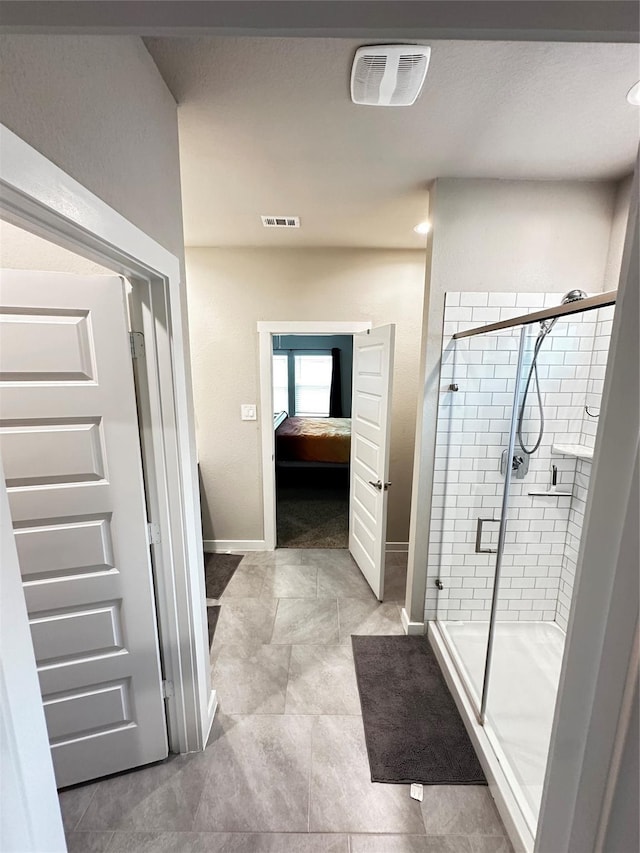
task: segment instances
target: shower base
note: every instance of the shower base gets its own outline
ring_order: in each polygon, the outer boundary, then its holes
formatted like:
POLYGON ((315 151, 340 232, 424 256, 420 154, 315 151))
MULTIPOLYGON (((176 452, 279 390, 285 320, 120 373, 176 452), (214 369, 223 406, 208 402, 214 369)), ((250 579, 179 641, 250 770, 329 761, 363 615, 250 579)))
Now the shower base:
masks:
POLYGON ((532 839, 535 835, 542 793, 565 639, 565 633, 553 622, 497 622, 494 641, 485 726, 479 726, 472 706, 479 708, 489 623, 444 621, 429 625, 432 644, 435 637, 439 638, 442 654, 438 655, 445 670, 456 670, 457 679, 448 679, 455 696, 458 691, 457 700, 466 700, 472 719, 467 722, 476 727, 482 736, 476 746, 485 752, 487 747, 497 761, 502 775, 512 794, 507 800, 516 801, 519 814, 516 823, 521 824, 523 818, 532 839))

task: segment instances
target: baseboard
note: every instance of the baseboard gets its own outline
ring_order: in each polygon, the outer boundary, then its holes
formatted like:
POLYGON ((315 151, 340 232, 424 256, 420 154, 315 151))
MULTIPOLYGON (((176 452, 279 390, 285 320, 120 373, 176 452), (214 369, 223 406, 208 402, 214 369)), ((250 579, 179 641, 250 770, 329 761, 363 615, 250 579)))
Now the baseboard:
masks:
MULTIPOLYGON (((259 551, 268 550, 266 546, 266 540, 203 540, 204 553, 219 553, 239 551, 259 551)), ((385 549, 387 553, 407 553, 409 542, 387 542, 385 549)))
POLYGON ((414 622, 410 621, 407 613, 404 607, 401 610, 401 620, 404 631, 408 635, 424 635, 425 631, 425 626, 424 622, 414 622))
POLYGON ((204 553, 246 552, 253 551, 262 551, 267 550, 265 540, 203 540, 204 553))
POLYGON ((386 552, 396 552, 407 553, 409 544, 408 542, 394 542, 386 541, 386 552))

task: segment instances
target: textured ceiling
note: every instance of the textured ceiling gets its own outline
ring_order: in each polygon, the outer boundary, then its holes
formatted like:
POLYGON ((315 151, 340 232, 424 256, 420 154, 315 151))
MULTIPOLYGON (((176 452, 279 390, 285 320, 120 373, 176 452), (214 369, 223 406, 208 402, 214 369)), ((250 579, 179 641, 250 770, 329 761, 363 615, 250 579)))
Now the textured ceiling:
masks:
POLYGON ((429 183, 436 177, 461 177, 551 180, 565 179, 588 180, 617 179, 631 171, 640 133, 640 110, 627 104, 626 93, 639 77, 639 45, 437 41, 431 42, 432 58, 424 89, 414 107, 380 108, 353 105, 348 94, 351 59, 360 42, 338 39, 223 38, 149 39, 145 42, 178 103, 186 245, 195 246, 338 246, 416 248, 425 242, 411 230, 427 213, 429 183), (281 231, 261 227, 259 214, 300 215, 302 229, 281 231))

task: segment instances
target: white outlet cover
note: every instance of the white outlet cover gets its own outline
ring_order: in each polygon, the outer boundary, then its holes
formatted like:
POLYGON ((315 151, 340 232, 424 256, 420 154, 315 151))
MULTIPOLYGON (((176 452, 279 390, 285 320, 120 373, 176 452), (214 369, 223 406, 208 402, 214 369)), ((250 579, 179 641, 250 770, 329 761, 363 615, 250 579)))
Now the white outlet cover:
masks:
POLYGON ((247 421, 256 421, 256 404, 241 404, 241 419, 247 421))

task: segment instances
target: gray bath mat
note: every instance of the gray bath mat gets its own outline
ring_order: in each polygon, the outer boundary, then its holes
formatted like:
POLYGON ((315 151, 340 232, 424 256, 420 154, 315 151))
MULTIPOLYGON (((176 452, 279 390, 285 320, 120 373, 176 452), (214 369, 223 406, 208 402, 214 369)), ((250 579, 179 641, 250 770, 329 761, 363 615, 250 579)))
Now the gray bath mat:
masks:
POLYGON ((430 785, 471 785, 486 784, 486 779, 458 711, 426 637, 390 636, 352 636, 353 651, 372 781, 392 783, 420 783, 430 785))
POLYGON ((238 565, 242 559, 242 555, 226 554, 205 554, 206 597, 210 599, 219 599, 224 591, 236 570, 238 565))

